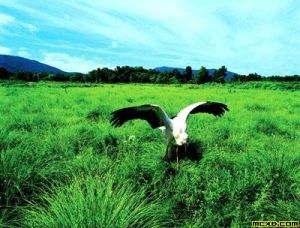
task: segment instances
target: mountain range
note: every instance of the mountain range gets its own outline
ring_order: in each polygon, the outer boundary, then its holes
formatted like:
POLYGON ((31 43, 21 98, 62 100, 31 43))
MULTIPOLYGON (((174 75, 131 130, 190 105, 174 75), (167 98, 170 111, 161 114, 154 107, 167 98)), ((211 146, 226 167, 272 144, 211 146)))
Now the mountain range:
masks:
MULTIPOLYGON (((0 67, 2 67, 11 72, 31 72, 36 73, 40 72, 63 73, 67 73, 55 67, 39 62, 35 60, 31 60, 26 58, 16 56, 6 55, 0 55, 0 67)), ((156 67, 155 70, 159 72, 168 72, 172 71, 176 69, 181 73, 182 73, 186 72, 184 68, 179 68, 173 67, 164 66, 160 67, 156 67)), ((233 78, 234 74, 233 72, 227 71, 225 78, 226 80, 230 80, 233 78)), ((209 75, 213 77, 214 71, 217 69, 208 69, 209 75)), ((197 74, 198 70, 193 70, 193 75, 197 74)))
POLYGON ((21 57, 8 55, 0 55, 0 67, 2 67, 11 72, 31 72, 35 73, 42 72, 61 73, 65 73, 65 72, 59 69, 49 65, 41 63, 37 61, 21 57))

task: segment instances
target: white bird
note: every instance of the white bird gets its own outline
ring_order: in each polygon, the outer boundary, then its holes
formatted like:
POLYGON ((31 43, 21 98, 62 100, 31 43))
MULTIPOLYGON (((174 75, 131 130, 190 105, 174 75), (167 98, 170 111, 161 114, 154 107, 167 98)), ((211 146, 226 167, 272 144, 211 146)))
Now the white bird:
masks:
MULTIPOLYGON (((153 129, 158 128, 165 134, 167 141, 167 150, 174 143, 178 146, 186 145, 188 137, 186 130, 187 125, 186 121, 189 115, 189 114, 204 113, 212 114, 215 116, 222 116, 225 111, 229 111, 229 110, 226 104, 215 102, 206 101, 204 102, 198 102, 190 105, 181 110, 175 117, 170 118, 164 110, 160 106, 153 104, 147 104, 139 106, 129 107, 120 109, 112 112, 111 124, 115 127, 120 127, 126 122, 130 120, 139 119, 146 120, 150 125, 153 129)), ((178 154, 177 157, 178 160, 178 154)))

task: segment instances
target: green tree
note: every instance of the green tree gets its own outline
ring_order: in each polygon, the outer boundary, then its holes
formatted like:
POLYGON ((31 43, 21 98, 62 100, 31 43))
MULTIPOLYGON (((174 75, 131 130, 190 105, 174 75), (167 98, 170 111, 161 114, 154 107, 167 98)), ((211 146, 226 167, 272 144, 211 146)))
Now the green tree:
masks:
POLYGON ((202 66, 198 72, 196 78, 196 83, 198 84, 202 84, 210 81, 209 73, 207 69, 206 68, 202 66))
POLYGON ((251 81, 261 81, 261 75, 260 75, 256 73, 250 73, 248 76, 248 80, 251 81))
POLYGON ((106 67, 101 69, 101 81, 105 82, 114 83, 120 82, 120 76, 114 71, 116 70, 112 70, 106 67))
POLYGON ((103 80, 101 80, 102 73, 100 68, 97 68, 96 73, 96 82, 99 83, 103 80))
POLYGON ((9 79, 10 75, 10 74, 5 68, 1 67, 0 70, 0 79, 9 79))
POLYGON ((95 82, 97 77, 97 70, 94 70, 90 71, 86 77, 86 81, 89 82, 95 82))
POLYGON ((174 80, 172 80, 176 83, 177 83, 181 81, 182 81, 182 75, 178 69, 174 69, 172 72, 173 76, 177 81, 177 82, 174 80))
POLYGON ((213 80, 216 82, 221 83, 225 83, 225 78, 227 70, 228 69, 224 66, 221 67, 217 70, 214 72, 214 74, 213 80))
POLYGON ((85 75, 81 73, 72 73, 70 76, 70 81, 75 82, 83 82, 84 81, 84 77, 85 75))
POLYGON ((191 80, 192 78, 192 67, 191 66, 187 66, 185 70, 185 73, 184 82, 187 82, 191 80))

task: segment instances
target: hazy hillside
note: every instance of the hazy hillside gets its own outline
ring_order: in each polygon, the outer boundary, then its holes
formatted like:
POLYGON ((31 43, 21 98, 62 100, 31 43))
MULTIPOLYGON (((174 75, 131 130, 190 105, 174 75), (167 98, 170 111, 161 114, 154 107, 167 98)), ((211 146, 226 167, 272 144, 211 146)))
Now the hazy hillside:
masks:
POLYGON ((57 68, 44 64, 34 60, 27 59, 22 57, 6 55, 0 55, 0 67, 4 67, 6 69, 11 72, 18 72, 23 71, 36 73, 37 72, 48 72, 59 73, 63 73, 65 72, 57 68))

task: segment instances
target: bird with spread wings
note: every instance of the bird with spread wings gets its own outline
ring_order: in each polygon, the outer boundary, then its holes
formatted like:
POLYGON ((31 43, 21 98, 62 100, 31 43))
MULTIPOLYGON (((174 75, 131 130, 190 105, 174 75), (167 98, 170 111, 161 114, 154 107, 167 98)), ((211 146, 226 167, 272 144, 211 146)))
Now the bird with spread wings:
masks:
MULTIPOLYGON (((112 112, 111 124, 115 127, 119 127, 129 120, 133 120, 137 119, 146 120, 150 125, 153 129, 158 128, 163 132, 166 137, 167 141, 167 152, 168 154, 168 149, 175 141, 175 145, 182 146, 187 144, 188 135, 186 131, 187 124, 186 123, 187 119, 190 114, 205 113, 211 114, 219 117, 223 115, 225 111, 229 111, 229 110, 226 104, 215 102, 205 101, 203 102, 198 102, 190 105, 181 110, 175 117, 170 118, 166 112, 159 106, 154 104, 147 104, 139 106, 129 107, 120 109, 112 112)), ((178 154, 177 159, 178 161, 178 154)))

